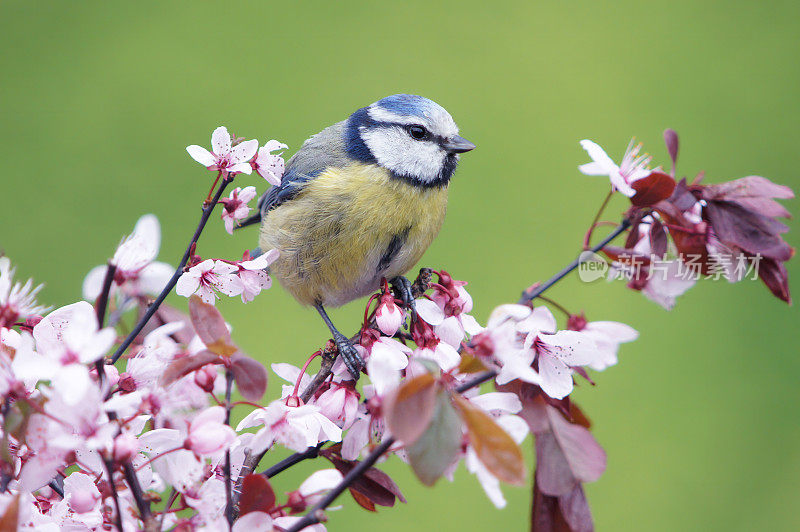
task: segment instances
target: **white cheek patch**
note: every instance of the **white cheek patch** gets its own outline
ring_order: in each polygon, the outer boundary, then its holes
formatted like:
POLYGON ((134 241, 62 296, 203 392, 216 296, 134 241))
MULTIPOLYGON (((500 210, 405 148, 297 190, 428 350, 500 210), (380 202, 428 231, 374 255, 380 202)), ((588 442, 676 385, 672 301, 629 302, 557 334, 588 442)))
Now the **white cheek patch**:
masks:
POLYGON ((438 178, 444 163, 446 154, 435 142, 413 140, 404 129, 399 127, 367 129, 361 131, 362 138, 380 165, 398 174, 413 177, 425 182, 433 182, 438 178))

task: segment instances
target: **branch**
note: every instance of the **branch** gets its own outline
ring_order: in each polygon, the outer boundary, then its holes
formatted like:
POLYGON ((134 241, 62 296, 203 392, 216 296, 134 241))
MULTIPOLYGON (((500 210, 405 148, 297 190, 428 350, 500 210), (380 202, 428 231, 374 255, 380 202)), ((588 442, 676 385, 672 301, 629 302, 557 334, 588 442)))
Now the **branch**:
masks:
POLYGON ((185 267, 192 252, 194 246, 198 240, 214 208, 218 202, 227 185, 233 180, 227 175, 223 180, 211 202, 205 205, 198 225, 181 260, 172 277, 154 302, 149 306, 147 311, 130 333, 115 352, 111 358, 111 362, 115 363, 146 325, 175 286, 185 267))
POLYGON ((120 532, 124 532, 121 515, 118 493, 116 487, 113 477, 113 461, 104 457, 103 460, 109 479, 109 483, 110 489, 116 512, 115 523, 119 531, 120 532))
MULTIPOLYGON (((584 251, 570 263, 559 272, 544 283, 540 285, 535 285, 523 292, 518 302, 520 304, 527 304, 554 285, 579 266, 586 251, 584 251)), ((587 251, 594 253, 598 252, 630 227, 631 223, 628 219, 624 219, 604 240, 587 251)))
MULTIPOLYGON (((232 527, 234 519, 234 505, 232 491, 231 464, 231 458, 230 449, 226 449, 225 454, 225 460, 223 470, 225 481, 225 488, 226 502, 225 513, 229 526, 232 527)), ((225 404, 226 413, 225 416, 225 424, 230 425, 231 402, 232 388, 234 376, 230 369, 226 367, 225 376, 226 381, 225 404)))
MULTIPOLYGON (((329 506, 365 472, 374 465, 377 461, 396 441, 392 436, 383 441, 362 461, 349 472, 336 487, 329 491, 323 499, 318 503, 302 518, 289 528, 286 532, 297 532, 307 527, 320 522, 324 519, 324 510, 329 506)), ((483 383, 495 377, 497 373, 492 370, 480 374, 455 388, 455 391, 460 393, 483 383)))

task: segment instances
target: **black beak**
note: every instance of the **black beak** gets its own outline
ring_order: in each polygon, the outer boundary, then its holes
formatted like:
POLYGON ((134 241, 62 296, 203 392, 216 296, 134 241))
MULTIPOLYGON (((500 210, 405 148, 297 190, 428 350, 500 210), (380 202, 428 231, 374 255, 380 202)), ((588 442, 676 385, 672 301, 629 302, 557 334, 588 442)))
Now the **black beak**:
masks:
POLYGON ((460 136, 457 135, 447 140, 443 143, 443 147, 448 151, 452 153, 462 153, 470 151, 476 148, 475 144, 460 136))

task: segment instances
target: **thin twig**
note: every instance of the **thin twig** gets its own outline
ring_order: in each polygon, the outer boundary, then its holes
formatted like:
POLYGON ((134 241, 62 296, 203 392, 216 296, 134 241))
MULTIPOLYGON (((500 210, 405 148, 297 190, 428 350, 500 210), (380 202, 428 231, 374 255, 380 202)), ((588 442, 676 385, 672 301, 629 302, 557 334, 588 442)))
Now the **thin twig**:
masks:
MULTIPOLYGON (((225 481, 225 487, 226 503, 225 514, 230 528, 232 528, 234 519, 234 512, 232 490, 231 465, 231 458, 230 449, 226 449, 225 454, 225 460, 223 470, 225 481)), ((226 381, 225 402, 225 410, 226 408, 225 421, 226 426, 230 424, 231 402, 232 388, 234 377, 230 369, 226 367, 225 377, 226 381)))
POLYGON ((123 532, 122 520, 118 494, 113 477, 113 462, 111 459, 103 458, 103 462, 105 466, 109 479, 110 489, 116 512, 115 521, 119 532, 123 532))
POLYGON ((608 193, 597 212, 586 234, 585 234, 583 246, 584 250, 589 249, 591 241, 591 237, 595 228, 596 228, 600 219, 614 192, 613 187, 608 193))
POLYGON ((317 446, 308 448, 302 452, 295 453, 275 464, 260 474, 267 478, 271 478, 275 476, 296 464, 308 459, 315 458, 319 455, 320 450, 326 442, 320 442, 317 446))
POLYGON ((118 348, 112 357, 110 362, 115 363, 146 325, 172 290, 183 273, 183 269, 187 263, 193 248, 200 236, 214 208, 218 202, 227 185, 233 180, 227 177, 222 180, 222 181, 212 201, 203 208, 201 218, 185 252, 172 277, 154 302, 149 306, 148 310, 118 348))
POLYGON ((544 283, 528 290, 524 290, 518 302, 520 304, 527 304, 558 282, 579 266, 584 259, 584 254, 588 251, 594 253, 598 252, 630 227, 630 220, 624 219, 609 235, 598 244, 590 249, 583 252, 559 272, 544 283))

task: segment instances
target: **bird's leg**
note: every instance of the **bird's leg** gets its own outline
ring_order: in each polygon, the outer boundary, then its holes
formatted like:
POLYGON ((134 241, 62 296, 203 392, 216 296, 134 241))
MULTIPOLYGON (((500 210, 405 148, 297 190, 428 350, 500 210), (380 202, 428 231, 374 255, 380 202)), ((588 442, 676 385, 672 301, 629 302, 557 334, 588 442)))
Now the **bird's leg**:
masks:
POLYGON ((406 308, 410 308, 415 311, 414 297, 412 289, 412 283, 405 276, 397 276, 390 280, 393 290, 397 298, 401 300, 406 308))
POLYGON ((323 306, 319 303, 314 306, 328 327, 339 352, 346 366, 354 379, 358 380, 361 370, 364 366, 363 360, 349 339, 339 332, 333 324, 323 306))

